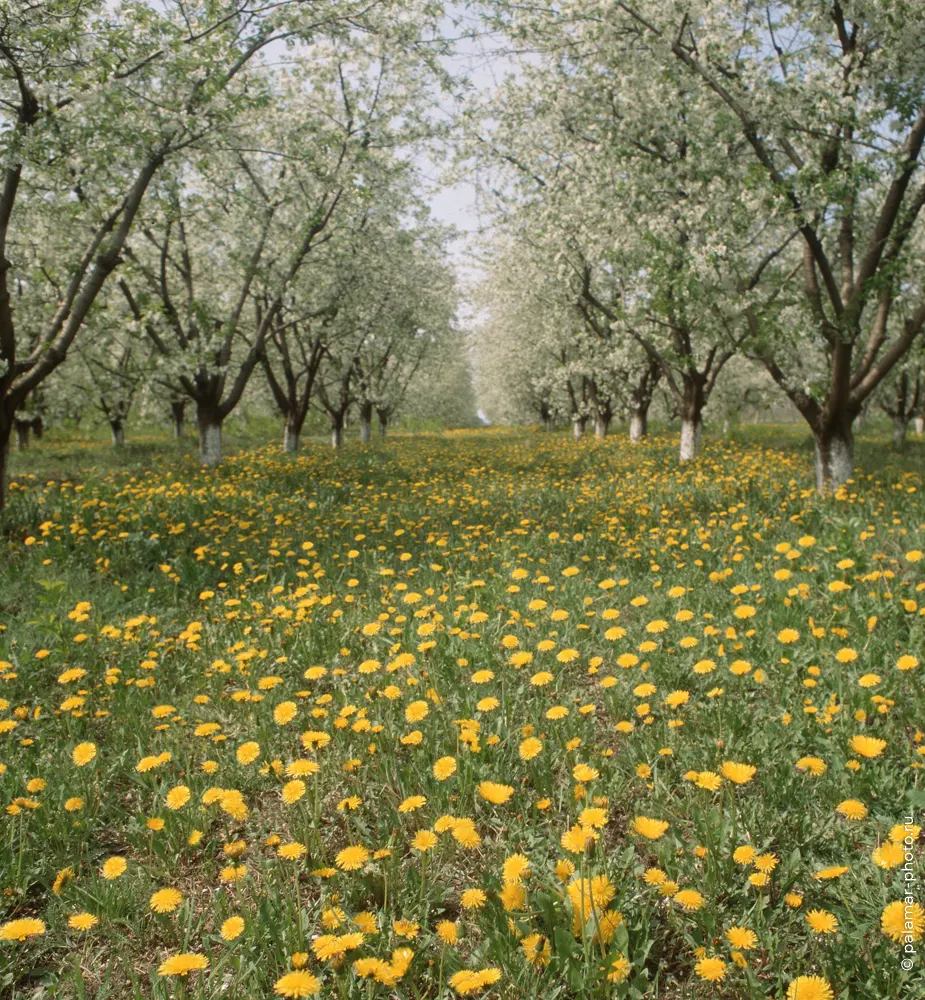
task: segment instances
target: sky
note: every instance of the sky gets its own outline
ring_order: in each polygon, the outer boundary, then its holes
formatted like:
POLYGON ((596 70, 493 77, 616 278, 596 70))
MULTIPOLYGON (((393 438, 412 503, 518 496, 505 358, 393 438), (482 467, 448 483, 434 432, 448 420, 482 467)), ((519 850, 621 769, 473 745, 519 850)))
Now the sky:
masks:
MULTIPOLYGON (((462 285, 477 279, 480 270, 476 259, 481 241, 479 237, 487 222, 480 210, 475 177, 449 184, 442 175, 445 169, 422 155, 417 162, 427 185, 427 196, 434 218, 457 229, 459 234, 452 247, 454 262, 462 285)), ((460 37, 480 32, 479 18, 465 12, 461 4, 450 4, 444 22, 444 36, 458 40, 454 57, 444 59, 444 65, 453 76, 467 76, 471 87, 469 100, 476 100, 491 93, 515 67, 510 59, 498 49, 498 43, 490 36, 480 33, 478 37, 460 37)), ((439 114, 451 120, 460 110, 451 95, 440 102, 439 114)))

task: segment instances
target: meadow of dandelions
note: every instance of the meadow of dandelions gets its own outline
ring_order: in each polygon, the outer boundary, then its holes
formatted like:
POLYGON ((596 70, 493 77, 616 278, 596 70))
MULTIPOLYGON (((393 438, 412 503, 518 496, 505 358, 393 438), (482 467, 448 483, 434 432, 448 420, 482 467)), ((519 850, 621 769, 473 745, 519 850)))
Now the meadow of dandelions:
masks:
POLYGON ((2 790, 0 988, 4 996, 123 997, 709 997, 820 1000, 922 996, 921 968, 903 969, 904 945, 922 946, 925 899, 904 902, 903 864, 920 850, 925 754, 925 490, 917 474, 860 475, 833 498, 811 493, 804 458, 770 448, 712 443, 698 462, 678 468, 669 440, 639 446, 486 433, 411 439, 334 456, 313 450, 294 461, 273 450, 242 454, 208 475, 187 464, 71 482, 25 482, 13 495, 14 530, 0 541, 0 786, 2 790))

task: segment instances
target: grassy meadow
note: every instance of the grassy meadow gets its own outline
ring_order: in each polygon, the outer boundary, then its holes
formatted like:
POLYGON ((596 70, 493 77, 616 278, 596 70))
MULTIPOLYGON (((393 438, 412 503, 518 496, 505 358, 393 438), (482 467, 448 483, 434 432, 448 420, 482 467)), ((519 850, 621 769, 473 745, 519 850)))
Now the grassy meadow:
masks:
POLYGON ((13 461, 14 484, 0 542, 0 996, 20 998, 452 998, 688 998, 852 1000, 924 996, 925 887, 904 903, 906 850, 917 873, 925 815, 925 443, 912 437, 900 457, 875 435, 861 443, 857 477, 833 498, 813 494, 811 457, 797 429, 747 428, 708 441, 696 463, 676 465, 677 436, 658 435, 642 445, 496 430, 403 436, 336 454, 315 441, 295 460, 245 437, 217 472, 199 470, 188 443, 144 435, 121 455, 96 442, 46 440, 13 461))

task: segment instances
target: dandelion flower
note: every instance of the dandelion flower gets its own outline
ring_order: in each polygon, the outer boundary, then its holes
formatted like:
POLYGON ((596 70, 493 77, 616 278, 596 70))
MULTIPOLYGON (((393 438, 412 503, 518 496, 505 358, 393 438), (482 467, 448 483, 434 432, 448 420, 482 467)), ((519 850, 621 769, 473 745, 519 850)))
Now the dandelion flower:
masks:
POLYGON ((436 928, 437 934, 441 941, 447 945, 455 945, 457 938, 457 925, 454 921, 444 920, 438 923, 436 928))
POLYGON ((746 951, 755 948, 757 944, 757 935, 749 929, 737 926, 733 926, 726 931, 725 935, 731 946, 741 951, 746 951))
POLYGON ((162 977, 176 975, 185 976, 192 972, 206 969, 210 963, 206 956, 193 953, 181 953, 168 958, 158 967, 158 975, 162 977))
POLYGON ((736 784, 746 784, 752 780, 757 770, 757 767, 747 764, 727 761, 722 764, 721 771, 722 775, 728 780, 736 784))
POLYGON ((320 980, 311 973, 305 970, 300 969, 283 975, 275 984, 274 992, 281 996, 289 998, 303 998, 318 995, 321 987, 320 980))
POLYGON ((704 904, 704 898, 701 893, 695 890, 686 889, 678 892, 674 895, 674 901, 687 911, 694 912, 702 908, 704 904))
POLYGON ((828 980, 818 976, 798 976, 787 988, 787 1000, 833 1000, 834 994, 828 980))
POLYGON ((447 756, 436 761, 433 766, 433 773, 435 778, 440 781, 444 781, 451 777, 457 771, 457 763, 454 757, 447 756))
POLYGON ((804 756, 796 762, 797 769, 806 772, 816 777, 822 776, 826 772, 827 768, 825 761, 818 757, 812 756, 804 756))
POLYGON ((505 859, 502 868, 502 879, 505 884, 518 884, 530 874, 530 861, 524 854, 514 854, 505 859))
POLYGON ((357 870, 363 866, 369 859, 369 853, 366 848, 361 845, 353 845, 343 849, 337 855, 335 859, 335 863, 337 867, 344 871, 352 871, 357 870))
POLYGON ((460 898, 460 902, 463 909, 470 910, 480 909, 485 903, 487 899, 485 892, 477 887, 463 891, 460 898))
POLYGON ((833 880, 848 872, 851 869, 847 866, 831 866, 814 873, 814 878, 818 880, 833 880))
POLYGON ((304 796, 306 792, 306 787, 305 782, 300 779, 293 779, 283 785, 281 792, 281 796, 285 805, 293 804, 304 796))
POLYGON ((481 797, 492 804, 501 804, 505 803, 510 799, 514 792, 514 787, 489 781, 482 781, 478 786, 478 792, 481 797))
POLYGON ((830 934, 835 933, 838 929, 838 920, 833 914, 827 911, 818 909, 814 909, 807 912, 805 916, 806 922, 815 933, 820 934, 830 934))
POLYGON ((717 982, 723 979, 727 973, 727 965, 722 959, 715 957, 706 957, 699 960, 695 965, 694 970, 699 978, 709 982, 717 982))
POLYGON ((836 811, 848 820, 853 821, 859 821, 864 819, 868 815, 868 810, 866 806, 858 800, 853 799, 843 801, 837 805, 836 811))
POLYGON ((431 830, 424 829, 417 832, 411 842, 413 848, 423 853, 433 848, 437 842, 437 835, 431 830))
POLYGON ((905 856, 905 849, 901 842, 887 841, 874 849, 871 856, 874 863, 879 867, 886 869, 891 869, 898 866, 903 863, 905 856))
POLYGON ((46 930, 45 924, 40 920, 32 918, 20 918, 8 922, 0 926, 0 940, 21 942, 32 936, 43 935, 46 930))
POLYGON ((94 915, 87 912, 83 912, 70 916, 68 920, 68 927, 73 930, 84 932, 90 930, 99 923, 98 918, 94 915))
POLYGON ((95 744, 91 742, 84 742, 77 745, 72 752, 72 759, 74 764, 79 767, 84 766, 93 760, 97 755, 97 748, 95 744))
POLYGON ((238 938, 243 932, 245 928, 245 922, 243 918, 239 916, 232 916, 224 921, 221 926, 220 933, 222 939, 226 941, 232 941, 238 938))
POLYGON ((178 810, 189 802, 191 795, 190 789, 184 785, 178 785, 171 789, 166 796, 166 804, 168 808, 174 811, 178 810))
POLYGON ((161 914, 170 913, 177 909, 183 902, 183 896, 178 890, 171 888, 166 888, 157 891, 150 896, 149 906, 152 911, 161 914))
POLYGON ((856 735, 850 741, 850 745, 852 750, 859 755, 866 758, 874 758, 880 755, 885 748, 887 744, 885 740, 863 735, 856 735))
POLYGON ((259 757, 261 750, 259 743, 251 740, 240 745, 236 751, 236 759, 241 765, 245 766, 253 762, 259 757))
POLYGON ((666 833, 669 828, 669 822, 642 816, 634 818, 632 825, 634 832, 650 840, 658 840, 666 833))
POLYGON ((883 934, 898 943, 921 940, 925 928, 925 910, 919 903, 900 900, 888 904, 881 913, 881 927, 883 934))
POLYGON ((112 856, 103 863, 101 870, 102 877, 107 880, 114 880, 122 876, 125 872, 127 868, 127 862, 125 858, 120 856, 112 856))
POLYGON ((789 985, 786 996, 786 1000, 833 1000, 834 996, 833 990, 827 980, 820 976, 810 975, 797 977, 789 985))

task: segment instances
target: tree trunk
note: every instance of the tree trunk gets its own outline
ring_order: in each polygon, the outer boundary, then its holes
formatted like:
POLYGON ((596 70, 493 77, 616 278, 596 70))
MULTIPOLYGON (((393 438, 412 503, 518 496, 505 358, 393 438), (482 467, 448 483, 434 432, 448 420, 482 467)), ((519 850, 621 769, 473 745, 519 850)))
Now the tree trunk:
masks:
POLYGON ((573 435, 575 439, 579 439, 583 436, 585 423, 585 418, 573 417, 573 435))
POLYGON ((44 427, 44 421, 42 415, 37 415, 32 420, 32 431, 36 440, 41 440, 43 435, 44 427))
POLYGON ((908 421, 904 416, 893 416, 893 430, 892 435, 893 445, 898 449, 902 449, 905 443, 908 421))
POLYGON ((222 420, 212 407, 199 406, 197 413, 197 418, 199 433, 199 441, 200 463, 205 466, 217 466, 222 460, 222 420))
POLYGON ((123 422, 119 419, 110 421, 112 440, 112 444, 114 448, 120 448, 124 446, 125 442, 125 431, 123 422))
POLYGON ((183 435, 185 420, 185 410, 186 404, 182 401, 176 401, 171 403, 171 407, 175 439, 180 439, 183 435))
POLYGON ((300 436, 301 426, 296 421, 292 415, 288 415, 284 425, 283 449, 286 454, 294 454, 298 452, 300 448, 300 436))
POLYGON ((30 439, 31 429, 31 421, 22 419, 14 418, 14 422, 17 439, 17 450, 21 452, 25 451, 28 447, 30 439))
POLYGON ((820 492, 836 489, 851 477, 853 471, 854 441, 850 419, 839 426, 829 427, 814 431, 815 449, 816 488, 820 492))
POLYGON ((635 408, 632 413, 630 421, 629 438, 632 443, 638 443, 644 439, 647 435, 647 426, 648 406, 635 408))
POLYGON ((382 410, 377 410, 378 422, 379 438, 385 438, 387 433, 388 419, 388 414, 382 410))
POLYGON ((600 440, 604 439, 606 437, 608 430, 608 422, 602 415, 596 415, 594 421, 595 437, 600 440))
POLYGON ((699 454, 701 442, 702 424, 701 415, 699 413, 692 415, 685 415, 682 419, 679 457, 681 462, 691 461, 699 454))
POLYGON ((339 451, 343 446, 345 421, 344 414, 331 414, 331 425, 332 433, 331 438, 332 448, 339 451))
POLYGON ((916 416, 914 419, 915 432, 919 435, 925 434, 925 416, 916 416))
POLYGON ((360 421, 361 419, 360 431, 361 443, 368 444, 371 439, 372 404, 367 403, 360 406, 360 421))
POLYGON ((2 513, 6 503, 8 484, 9 447, 12 430, 12 422, 4 418, 0 409, 0 513, 2 513))
POLYGON ((684 394, 680 404, 681 427, 679 458, 681 463, 691 461, 696 458, 700 451, 702 431, 702 414, 706 403, 703 380, 697 373, 684 376, 684 394))

